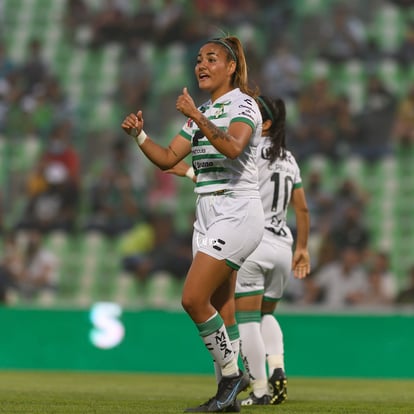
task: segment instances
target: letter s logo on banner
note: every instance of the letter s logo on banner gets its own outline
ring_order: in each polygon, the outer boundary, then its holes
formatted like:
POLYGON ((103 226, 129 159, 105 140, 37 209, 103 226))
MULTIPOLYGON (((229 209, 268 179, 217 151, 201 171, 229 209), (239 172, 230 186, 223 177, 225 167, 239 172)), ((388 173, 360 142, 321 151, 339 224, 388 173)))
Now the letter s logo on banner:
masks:
POLYGON ((125 329, 122 323, 119 319, 122 313, 122 309, 117 303, 101 302, 92 306, 90 313, 90 319, 94 327, 91 331, 89 337, 93 345, 102 349, 107 349, 114 348, 122 342, 125 334, 125 329))

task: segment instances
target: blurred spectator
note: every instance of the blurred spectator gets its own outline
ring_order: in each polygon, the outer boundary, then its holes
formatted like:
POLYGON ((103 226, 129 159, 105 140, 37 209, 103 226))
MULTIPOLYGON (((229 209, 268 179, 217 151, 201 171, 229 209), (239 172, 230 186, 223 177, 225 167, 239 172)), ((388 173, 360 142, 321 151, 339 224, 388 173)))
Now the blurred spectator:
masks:
POLYGON ((3 108, 3 121, 1 127, 1 132, 3 132, 10 137, 20 137, 24 132, 24 124, 20 121, 26 117, 22 106, 22 99, 24 95, 24 83, 20 71, 16 70, 13 70, 3 79, 0 94, 3 96, 1 100, 3 108))
POLYGON ((368 305, 390 305, 394 303, 397 294, 396 275, 390 270, 389 255, 384 252, 375 252, 368 264, 368 280, 370 288, 367 296, 364 302, 368 305))
POLYGON ((307 278, 304 302, 309 304, 316 303, 333 308, 338 308, 363 304, 368 293, 369 286, 367 280, 367 275, 361 263, 361 256, 355 248, 349 246, 343 249, 338 260, 325 265, 315 272, 312 276, 307 278))
POLYGON ((46 168, 50 164, 58 164, 67 172, 67 180, 72 182, 72 184, 78 188, 80 176, 80 156, 78 151, 74 146, 72 142, 72 125, 71 121, 67 120, 54 125, 46 144, 46 148, 41 156, 41 162, 45 163, 46 168))
POLYGON ((144 45, 138 37, 134 36, 129 38, 123 51, 123 57, 120 63, 120 69, 118 85, 118 95, 121 104, 128 110, 142 107, 144 102, 149 98, 152 74, 150 66, 144 53, 144 45))
POLYGON ((16 234, 13 232, 9 232, 4 236, 3 242, 2 255, 0 259, 0 304, 8 304, 9 302, 10 291, 16 288, 15 274, 20 271, 22 262, 20 253, 17 244, 16 234))
POLYGON ((408 147, 412 147, 414 140, 414 85, 410 85, 407 95, 403 97, 398 106, 395 117, 392 134, 393 139, 396 144, 404 148, 408 147))
POLYGON ((350 178, 349 177, 343 179, 337 183, 333 198, 334 202, 333 207, 333 213, 332 220, 335 222, 340 222, 346 214, 345 212, 349 206, 358 206, 362 217, 363 211, 369 200, 369 193, 360 185, 356 179, 350 178))
POLYGON ((319 252, 323 241, 330 228, 332 216, 333 198, 333 194, 327 191, 323 187, 323 180, 322 173, 316 169, 314 169, 309 172, 306 185, 307 203, 311 220, 311 225, 309 237, 309 245, 310 255, 312 262, 312 268, 315 269, 319 262, 319 252))
POLYGON ((368 80, 366 97, 364 107, 357 120, 358 124, 358 139, 354 144, 352 148, 353 154, 361 157, 367 161, 376 161, 385 157, 391 154, 391 135, 393 120, 395 115, 396 101, 394 96, 387 88, 377 75, 371 75, 368 80))
POLYGON ((90 231, 97 231, 109 237, 115 237, 119 236, 132 228, 136 222, 139 211, 137 196, 133 188, 131 178, 126 172, 118 171, 114 174, 110 171, 106 170, 99 176, 97 181, 93 185, 90 192, 91 203, 90 213, 85 226, 85 230, 90 231))
POLYGON ((175 207, 177 203, 177 181, 176 177, 171 174, 168 174, 157 168, 153 170, 153 175, 151 178, 151 183, 148 190, 147 199, 148 206, 151 208, 155 208, 169 205, 168 206, 171 208, 175 207))
POLYGON ((310 214, 312 218, 311 225, 311 232, 315 231, 319 233, 323 233, 325 229, 329 226, 331 218, 331 214, 334 203, 334 195, 323 188, 323 175, 318 169, 314 169, 309 172, 306 185, 307 202, 310 214))
POLYGON ((410 8, 414 6, 414 0, 387 0, 390 1, 390 2, 395 4, 399 7, 406 10, 410 10, 410 8))
POLYGON ((36 298, 40 295, 54 295, 57 289, 57 283, 59 263, 57 257, 44 246, 42 234, 36 230, 31 230, 24 233, 24 237, 19 239, 16 233, 9 233, 5 239, 4 251, 0 265, 0 304, 3 298, 3 303, 8 303, 8 294, 12 290, 24 299, 29 300, 36 298))
POLYGON ((157 46, 162 47, 174 42, 182 40, 184 15, 184 9, 181 3, 174 0, 163 0, 163 5, 156 15, 154 21, 154 28, 155 42, 157 46))
POLYGON ((147 41, 152 42, 154 37, 154 23, 156 15, 156 10, 154 2, 151 0, 141 0, 138 8, 129 20, 129 29, 128 27, 129 38, 137 38, 143 41, 147 41))
POLYGON ((15 274, 18 290, 24 299, 33 299, 42 294, 46 294, 55 295, 57 288, 59 265, 58 258, 49 250, 44 246, 42 234, 36 230, 31 230, 28 234, 28 236, 22 257, 22 266, 20 271, 15 274))
POLYGON ((325 19, 322 26, 322 38, 319 47, 322 56, 334 63, 340 63, 346 60, 354 58, 362 57, 365 49, 365 34, 364 25, 357 15, 353 13, 348 5, 341 3, 334 6, 333 11, 333 15, 329 18, 325 19))
POLYGON ((1 80, 6 77, 13 70, 14 70, 16 65, 8 55, 5 43, 0 38, 0 80, 1 80))
POLYGON ((408 22, 405 34, 402 43, 397 50, 395 54, 395 58, 397 59, 400 64, 408 68, 410 64, 414 63, 414 21, 410 21, 412 22, 408 22))
POLYGON ((399 292, 396 298, 396 303, 399 304, 410 304, 414 305, 414 266, 413 266, 409 268, 407 276, 407 283, 405 287, 399 292))
POLYGON ((47 135, 51 133, 51 129, 56 122, 69 128, 69 120, 73 118, 74 111, 71 103, 63 91, 60 83, 56 77, 52 76, 48 76, 43 83, 36 86, 30 95, 26 95, 22 100, 22 107, 28 120, 37 133, 43 135, 47 135))
POLYGON ((46 97, 48 101, 52 105, 54 114, 53 117, 53 122, 65 124, 66 122, 66 127, 72 127, 69 124, 69 120, 73 120, 74 112, 73 104, 66 93, 63 89, 62 84, 58 78, 54 76, 49 76, 45 81, 44 86, 46 97))
POLYGON ((34 88, 44 82, 50 71, 46 62, 43 55, 43 45, 41 41, 37 38, 33 38, 29 43, 28 48, 28 53, 26 58, 21 67, 21 76, 25 83, 25 93, 27 94, 32 92, 34 88))
POLYGON ((360 203, 348 203, 343 210, 343 216, 333 223, 329 238, 332 241, 337 252, 340 252, 349 247, 354 248, 363 257, 369 252, 371 238, 371 232, 365 225, 363 221, 362 207, 360 203))
POLYGON ((128 25, 128 14, 130 10, 130 6, 127 1, 119 0, 104 0, 97 11, 92 15, 92 32, 91 47, 100 47, 111 42, 123 42, 126 38, 128 34, 126 29, 128 25))
POLYGON ((195 0, 195 6, 198 11, 200 16, 203 16, 209 20, 211 27, 217 28, 218 27, 224 27, 226 26, 231 15, 232 9, 236 8, 235 7, 234 0, 195 0))
POLYGON ((6 207, 4 197, 5 190, 2 188, 0 191, 0 236, 4 233, 5 229, 5 222, 6 218, 5 215, 6 207))
POLYGON ((316 154, 321 155, 333 160, 337 159, 339 154, 334 134, 334 116, 336 105, 336 98, 331 89, 328 79, 324 78, 318 78, 310 83, 299 95, 297 104, 298 104, 299 117, 298 124, 294 132, 293 146, 295 155, 302 160, 316 154))
POLYGON ((266 85, 266 93, 270 96, 279 96, 283 98, 290 98, 297 97, 301 86, 301 77, 302 63, 300 59, 293 51, 288 41, 286 40, 282 40, 279 42, 275 41, 271 47, 269 53, 264 56, 262 65, 261 79, 264 85, 266 85))
POLYGON ((25 208, 23 212, 23 216, 15 227, 20 230, 28 230, 35 229, 44 234, 54 231, 61 231, 71 233, 76 229, 79 196, 79 192, 75 182, 70 179, 69 172, 62 163, 47 163, 44 161, 40 161, 37 167, 33 172, 33 176, 29 176, 29 182, 31 186, 32 195, 28 191, 28 197, 25 208), (36 191, 32 191, 35 187, 36 191))
POLYGON ((64 19, 65 27, 67 31, 67 38, 72 41, 77 41, 82 43, 82 37, 85 30, 89 32, 89 26, 91 22, 92 17, 92 13, 89 7, 89 3, 85 0, 71 0, 66 3, 66 7, 64 15, 64 19))
POLYGON ((347 95, 342 95, 337 98, 335 109, 335 123, 334 127, 335 131, 335 138, 337 150, 341 157, 345 157, 352 153, 354 146, 358 144, 359 134, 357 122, 351 110, 351 102, 347 95))
POLYGON ((133 274, 137 281, 144 282, 150 277, 159 272, 166 272, 176 279, 183 279, 187 273, 192 261, 192 251, 191 238, 177 233, 175 227, 173 214, 168 213, 153 213, 149 214, 147 223, 140 223, 137 227, 124 237, 121 247, 123 266, 125 270, 133 274))

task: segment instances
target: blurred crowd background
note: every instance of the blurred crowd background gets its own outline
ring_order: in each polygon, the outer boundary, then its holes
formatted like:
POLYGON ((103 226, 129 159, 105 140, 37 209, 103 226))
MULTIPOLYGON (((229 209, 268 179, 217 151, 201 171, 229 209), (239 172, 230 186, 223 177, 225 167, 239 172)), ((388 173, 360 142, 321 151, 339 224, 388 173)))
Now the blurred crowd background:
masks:
POLYGON ((287 144, 299 162, 311 215, 310 246, 313 272, 304 282, 292 279, 282 303, 287 307, 317 307, 331 309, 379 309, 414 304, 414 221, 411 216, 414 199, 414 0, 0 0, 0 302, 7 306, 86 306, 97 301, 114 301, 128 307, 178 307, 181 285, 191 259, 191 234, 195 199, 191 182, 163 173, 152 166, 119 127, 125 115, 142 108, 148 135, 164 145, 178 132, 185 120, 175 109, 175 101, 185 85, 199 105, 205 98, 197 87, 193 71, 199 47, 209 38, 231 34, 239 36, 245 47, 251 84, 259 87, 263 94, 282 97, 288 107, 287 144))

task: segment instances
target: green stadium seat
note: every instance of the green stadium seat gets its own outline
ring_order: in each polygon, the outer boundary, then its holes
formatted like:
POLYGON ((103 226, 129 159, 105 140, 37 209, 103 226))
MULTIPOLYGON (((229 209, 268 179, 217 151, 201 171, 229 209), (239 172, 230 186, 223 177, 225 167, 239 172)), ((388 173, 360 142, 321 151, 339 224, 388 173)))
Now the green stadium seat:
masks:
POLYGON ((384 4, 379 7, 374 14, 374 19, 368 30, 368 35, 381 51, 388 53, 392 53, 396 51, 403 38, 405 30, 405 21, 403 13, 398 7, 388 2, 384 2, 384 4))
POLYGON ((379 65, 377 69, 377 73, 380 78, 389 89, 393 93, 394 93, 398 96, 402 96, 406 90, 406 75, 396 60, 389 58, 382 61, 379 65))

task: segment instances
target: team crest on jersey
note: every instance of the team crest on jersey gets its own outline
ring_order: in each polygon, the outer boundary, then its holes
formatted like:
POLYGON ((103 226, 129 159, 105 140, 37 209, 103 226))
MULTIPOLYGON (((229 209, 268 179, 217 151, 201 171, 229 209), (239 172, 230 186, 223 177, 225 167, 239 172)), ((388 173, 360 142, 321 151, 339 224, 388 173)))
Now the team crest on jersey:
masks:
POLYGON ((223 105, 215 112, 214 117, 216 118, 220 118, 224 113, 224 105, 223 105))
POLYGON ((217 109, 214 114, 214 116, 216 119, 222 117, 225 113, 225 106, 227 106, 231 104, 231 101, 225 101, 227 102, 220 103, 216 105, 213 106, 218 108, 217 109))

